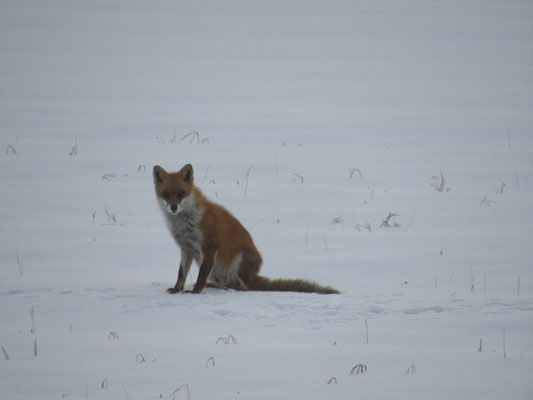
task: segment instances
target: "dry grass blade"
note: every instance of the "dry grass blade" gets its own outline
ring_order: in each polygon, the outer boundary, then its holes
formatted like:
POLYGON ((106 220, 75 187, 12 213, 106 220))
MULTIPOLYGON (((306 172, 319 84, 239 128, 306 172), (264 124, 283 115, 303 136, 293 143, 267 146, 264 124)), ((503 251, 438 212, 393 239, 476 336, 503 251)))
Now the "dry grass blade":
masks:
POLYGON ((108 387, 108 379, 106 378, 102 381, 101 386, 102 391, 103 389, 107 389, 108 387))
POLYGON ((2 346, 2 351, 6 359, 6 360, 10 360, 10 358, 5 348, 3 347, 2 346))
POLYGON ((332 377, 327 383, 328 385, 332 383, 338 384, 337 383, 337 379, 336 377, 332 377))
POLYGON ((20 274, 21 278, 23 275, 23 264, 21 259, 18 253, 18 251, 16 254, 16 258, 20 274))
POLYGON ((9 154, 10 150, 12 154, 17 154, 16 150, 15 149, 12 145, 8 144, 10 145, 7 145, 6 150, 6 154, 9 154))
POLYGON ((70 156, 74 156, 78 154, 78 148, 77 144, 75 144, 72 149, 70 153, 69 154, 70 156))
POLYGON ((136 357, 136 361, 140 363, 144 363, 145 362, 145 358, 142 353, 138 353, 136 357))
POLYGON ((101 177, 101 181, 103 182, 106 181, 110 181, 111 178, 115 179, 119 179, 119 176, 117 174, 113 173, 106 173, 101 177))
POLYGON ((412 365, 408 367, 408 368, 405 372, 405 374, 410 375, 408 374, 413 374, 417 372, 416 368, 414 364, 412 364, 412 365))
POLYGON ((489 207, 494 204, 495 204, 495 202, 488 199, 487 196, 484 196, 479 206, 480 208, 483 207, 489 207))
POLYGON ((304 182, 304 177, 298 174, 294 173, 292 174, 297 177, 289 182, 290 183, 298 182, 299 181, 302 185, 304 182))
POLYGON ((249 178, 249 175, 251 170, 253 166, 252 164, 248 169, 246 173, 244 179, 243 177, 243 181, 245 184, 245 189, 244 193, 246 196, 247 192, 249 178))
POLYGON ((146 172, 146 166, 141 164, 141 165, 138 166, 137 172, 146 172))
POLYGON ((188 383, 177 388, 170 396, 171 399, 174 400, 176 399, 176 396, 179 391, 184 387, 186 388, 187 394, 187 400, 190 400, 190 395, 188 385, 188 383))
POLYGON ((446 180, 441 170, 440 174, 440 178, 435 176, 434 176, 430 178, 435 181, 431 185, 435 190, 441 193, 444 192, 445 188, 445 186, 446 180))
POLYGON ((214 357, 210 357, 206 362, 205 365, 206 363, 206 367, 208 367, 209 362, 211 362, 213 367, 214 365, 215 367, 215 361, 214 357))
POLYGON ((36 333, 34 317, 34 307, 32 304, 31 308, 30 313, 32 325, 31 333, 36 333))

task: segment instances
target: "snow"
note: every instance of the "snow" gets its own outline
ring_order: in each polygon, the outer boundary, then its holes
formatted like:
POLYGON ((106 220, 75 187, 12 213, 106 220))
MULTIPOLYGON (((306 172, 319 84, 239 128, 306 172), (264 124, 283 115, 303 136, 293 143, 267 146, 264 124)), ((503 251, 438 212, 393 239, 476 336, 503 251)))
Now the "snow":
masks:
MULTIPOLYGON (((533 55, 531 48, 533 5, 530 1, 299 1, 112 1, 53 1, 0 2, 0 201, 0 398, 177 399, 365 398, 382 399, 529 399, 533 397, 533 250, 533 55), (305 278, 338 288, 342 295, 241 292, 207 289, 199 295, 167 295, 178 274, 179 252, 168 233, 154 196, 151 170, 155 163, 174 171, 192 162, 196 183, 207 196, 230 209, 249 230, 265 261, 262 272, 267 277, 305 278), (399 215, 390 219, 391 227, 379 227, 390 211, 399 215), (349 373, 358 363, 367 367, 364 373, 349 373), (442 174, 445 179, 442 193, 436 190, 442 174)), ((197 270, 194 266, 186 286, 192 286, 197 270)))

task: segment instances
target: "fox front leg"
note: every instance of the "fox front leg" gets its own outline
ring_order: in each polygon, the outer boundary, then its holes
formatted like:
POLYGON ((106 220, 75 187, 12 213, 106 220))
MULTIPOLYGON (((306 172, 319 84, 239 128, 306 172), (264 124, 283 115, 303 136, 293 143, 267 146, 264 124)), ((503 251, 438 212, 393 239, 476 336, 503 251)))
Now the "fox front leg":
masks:
POLYGON ((168 288, 168 292, 172 294, 178 293, 183 291, 187 275, 189 272, 193 260, 193 256, 183 251, 182 250, 180 266, 177 281, 174 287, 168 288))

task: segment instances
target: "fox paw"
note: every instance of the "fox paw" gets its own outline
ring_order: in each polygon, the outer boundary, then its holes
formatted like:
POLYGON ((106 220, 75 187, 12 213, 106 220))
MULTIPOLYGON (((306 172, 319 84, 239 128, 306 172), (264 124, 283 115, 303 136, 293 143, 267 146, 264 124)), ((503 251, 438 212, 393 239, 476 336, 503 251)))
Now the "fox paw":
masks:
POLYGON ((167 291, 168 293, 173 294, 179 293, 183 290, 182 289, 178 289, 174 287, 170 287, 172 288, 168 288, 167 291))

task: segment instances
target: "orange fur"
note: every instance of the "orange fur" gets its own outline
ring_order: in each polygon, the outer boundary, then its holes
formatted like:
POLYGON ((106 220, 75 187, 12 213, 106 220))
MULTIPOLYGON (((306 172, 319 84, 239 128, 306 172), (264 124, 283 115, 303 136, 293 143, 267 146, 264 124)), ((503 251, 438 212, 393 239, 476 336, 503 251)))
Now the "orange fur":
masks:
POLYGON ((156 196, 165 217, 171 233, 182 252, 179 272, 176 285, 168 291, 174 294, 183 290, 187 275, 193 259, 199 264, 200 270, 192 293, 200 293, 209 283, 217 287, 245 290, 311 292, 325 294, 340 293, 331 287, 324 287, 312 282, 301 280, 272 280, 258 275, 263 261, 249 233, 237 219, 225 208, 207 199, 194 184, 193 167, 188 163, 179 172, 169 173, 159 166, 155 166, 153 172, 156 196))

